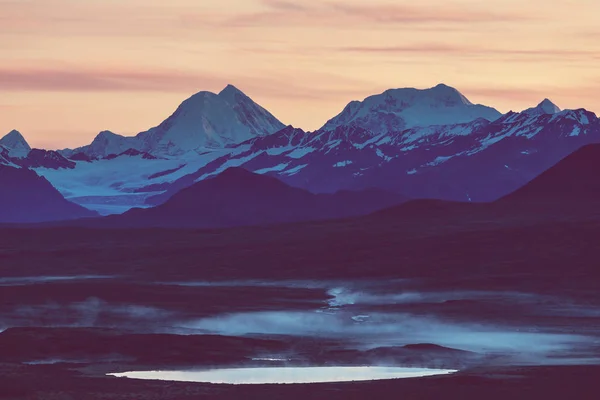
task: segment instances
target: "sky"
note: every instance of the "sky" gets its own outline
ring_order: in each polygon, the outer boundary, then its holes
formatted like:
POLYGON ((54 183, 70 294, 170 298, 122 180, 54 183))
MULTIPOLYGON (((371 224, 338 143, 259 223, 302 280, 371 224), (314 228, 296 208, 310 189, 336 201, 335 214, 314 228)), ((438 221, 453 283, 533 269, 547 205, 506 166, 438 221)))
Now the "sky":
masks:
POLYGON ((156 125, 169 116, 184 99, 201 90, 217 92, 232 83, 284 122, 310 131, 318 128, 350 102, 392 88, 407 87, 428 88, 442 82, 458 89, 473 102, 493 106, 502 112, 523 110, 548 97, 562 108, 584 108, 600 113, 600 0, 419 0, 169 0, 0 0, 0 135, 13 129, 20 130, 32 146, 53 149, 86 145, 103 129, 130 136, 156 125))

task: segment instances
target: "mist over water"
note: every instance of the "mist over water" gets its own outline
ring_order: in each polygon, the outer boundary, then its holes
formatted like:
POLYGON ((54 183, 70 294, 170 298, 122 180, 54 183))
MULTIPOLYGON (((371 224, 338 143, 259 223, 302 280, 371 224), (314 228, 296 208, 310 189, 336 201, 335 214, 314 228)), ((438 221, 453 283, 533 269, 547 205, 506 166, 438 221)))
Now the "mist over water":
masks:
POLYGON ((482 353, 507 353, 534 357, 559 356, 598 342, 587 330, 567 330, 525 322, 522 318, 534 315, 563 315, 571 309, 578 312, 570 315, 595 316, 598 311, 590 307, 584 307, 566 299, 520 292, 466 291, 426 291, 404 290, 396 284, 397 290, 380 290, 375 286, 353 284, 349 286, 329 286, 326 291, 330 298, 323 307, 310 311, 263 311, 225 314, 193 321, 184 321, 181 326, 192 331, 226 335, 253 335, 257 334, 303 336, 311 336, 352 341, 363 349, 385 346, 400 346, 417 343, 430 343, 452 348, 482 353), (514 323, 506 324, 480 321, 476 317, 468 321, 446 318, 433 312, 384 312, 377 310, 378 306, 443 304, 447 302, 460 300, 482 302, 503 307, 514 306, 524 315, 505 315, 504 319, 514 319, 514 323))
POLYGON ((79 327, 112 327, 119 326, 127 328, 135 328, 148 330, 158 326, 169 326, 173 313, 165 310, 150 306, 119 304, 112 304, 97 298, 91 297, 84 301, 68 303, 50 302, 42 304, 17 306, 9 312, 4 312, 0 317, 0 324, 7 328, 13 326, 79 327))
MULTIPOLYGON (((538 359, 553 357, 582 356, 582 350, 591 346, 600 347, 599 310, 591 305, 582 305, 570 299, 531 293, 475 290, 459 291, 419 289, 419 285, 407 280, 360 282, 328 281, 253 281, 193 282, 144 282, 145 287, 160 294, 162 285, 185 287, 189 290, 205 291, 209 288, 247 287, 255 289, 249 301, 259 301, 260 307, 250 303, 235 306, 244 311, 231 311, 227 304, 209 303, 184 311, 158 299, 151 304, 131 304, 110 302, 98 297, 90 297, 83 301, 69 302, 48 301, 41 304, 14 305, 0 314, 0 330, 16 326, 81 327, 101 327, 120 328, 143 333, 212 334, 231 336, 264 335, 282 335, 296 337, 313 337, 343 341, 359 351, 382 347, 427 343, 485 354, 509 354, 538 359), (304 309, 285 308, 300 298, 294 297, 286 303, 281 301, 282 294, 301 293, 303 289, 315 289, 304 309), (498 315, 488 314, 485 307, 492 307, 498 315), (569 326, 557 321, 557 317, 564 317, 569 326), (206 312, 211 306, 216 311, 206 312)), ((3 278, 0 284, 8 286, 44 283, 49 285, 80 280, 112 280, 108 276, 37 277, 35 278, 3 278)), ((227 301, 227 296, 208 298, 212 302, 227 301)))
POLYGON ((256 312, 234 314, 202 319, 186 325, 184 327, 207 333, 230 335, 268 334, 302 336, 316 336, 320 337, 352 340, 363 344, 363 348, 383 346, 399 346, 417 343, 432 343, 448 347, 478 352, 496 352, 529 353, 534 354, 565 351, 578 344, 590 342, 591 339, 581 335, 538 332, 535 328, 515 328, 477 324, 464 324, 444 322, 433 317, 423 317, 406 314, 372 314, 358 321, 348 314, 336 314, 301 312, 256 312))

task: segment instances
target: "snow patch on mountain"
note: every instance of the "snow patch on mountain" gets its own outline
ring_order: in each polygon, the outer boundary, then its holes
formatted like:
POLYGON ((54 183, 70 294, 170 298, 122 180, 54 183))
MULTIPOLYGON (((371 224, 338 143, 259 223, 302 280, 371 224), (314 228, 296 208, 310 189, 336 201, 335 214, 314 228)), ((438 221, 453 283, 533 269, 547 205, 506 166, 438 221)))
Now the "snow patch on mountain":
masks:
POLYGON ((431 162, 426 165, 431 166, 437 166, 449 160, 455 156, 438 156, 431 162))
POLYGON ((308 166, 308 164, 303 164, 296 166, 283 172, 283 174, 290 176, 295 174, 299 172, 304 168, 308 166))
POLYGON ((350 165, 354 163, 353 162, 352 160, 344 160, 346 161, 341 161, 334 164, 333 166, 336 168, 345 167, 350 165))
POLYGON ((230 149, 217 149, 202 155, 195 154, 176 159, 144 159, 143 155, 131 156, 121 156, 116 158, 95 160, 91 162, 77 161, 74 169, 63 169, 37 168, 36 172, 50 181, 67 199, 90 209, 95 210, 103 214, 125 211, 133 207, 143 206, 146 198, 163 192, 158 188, 142 192, 146 186, 167 183, 192 173, 214 160, 227 154, 237 154, 230 149), (162 174, 165 170, 171 173, 162 174))
POLYGON ((312 147, 302 147, 294 150, 287 154, 288 157, 298 159, 303 157, 310 153, 314 152, 316 149, 312 147))
POLYGON ((272 167, 262 168, 264 169, 255 170, 254 173, 260 174, 264 174, 268 172, 277 172, 285 170, 289 164, 290 163, 282 163, 272 167))

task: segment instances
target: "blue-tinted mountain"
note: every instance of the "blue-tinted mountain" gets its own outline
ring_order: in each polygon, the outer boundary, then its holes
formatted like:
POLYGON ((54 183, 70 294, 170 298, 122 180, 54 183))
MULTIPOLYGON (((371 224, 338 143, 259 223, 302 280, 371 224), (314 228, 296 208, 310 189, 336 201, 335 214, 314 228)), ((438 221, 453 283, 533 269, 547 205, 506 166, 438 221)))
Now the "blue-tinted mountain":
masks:
POLYGON ((600 142, 600 122, 595 114, 582 109, 558 111, 558 108, 545 101, 538 106, 520 113, 511 112, 493 121, 480 118, 467 123, 418 127, 390 133, 376 133, 357 126, 341 126, 329 131, 323 130, 308 132, 288 127, 272 135, 253 139, 239 145, 236 153, 225 155, 210 162, 194 173, 159 187, 166 192, 149 199, 150 204, 159 204, 181 189, 197 181, 219 173, 229 166, 240 166, 251 171, 276 177, 293 186, 303 188, 316 193, 330 193, 340 190, 358 190, 374 187, 403 194, 411 198, 426 198, 461 201, 493 201, 517 189, 583 145, 600 142))
POLYGON ((64 150, 63 154, 67 156, 81 152, 90 157, 102 158, 114 154, 120 154, 130 149, 141 151, 157 156, 180 156, 186 153, 234 145, 254 137, 268 135, 281 129, 285 126, 271 114, 234 86, 229 85, 217 94, 206 91, 199 92, 184 101, 173 114, 157 126, 132 137, 122 136, 109 131, 100 132, 90 145, 71 150, 64 150))

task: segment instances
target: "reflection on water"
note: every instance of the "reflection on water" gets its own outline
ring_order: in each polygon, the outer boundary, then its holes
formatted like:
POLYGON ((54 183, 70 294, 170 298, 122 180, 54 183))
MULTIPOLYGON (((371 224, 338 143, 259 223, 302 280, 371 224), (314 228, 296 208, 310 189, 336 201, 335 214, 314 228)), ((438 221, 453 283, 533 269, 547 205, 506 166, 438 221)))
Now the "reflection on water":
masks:
POLYGON ((230 384, 283 384, 364 381, 388 379, 421 377, 447 374, 457 372, 456 370, 444 370, 417 368, 380 367, 366 367, 294 367, 272 368, 244 368, 218 369, 199 371, 190 370, 174 371, 139 371, 109 374, 115 376, 142 379, 230 384))

